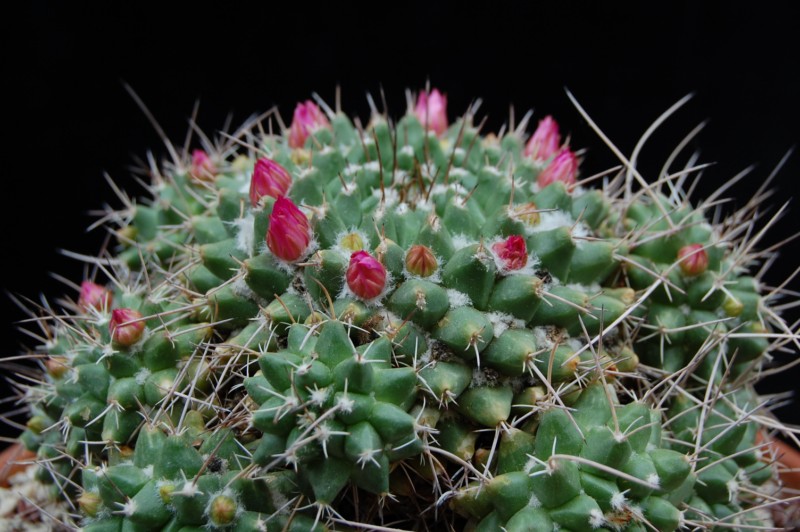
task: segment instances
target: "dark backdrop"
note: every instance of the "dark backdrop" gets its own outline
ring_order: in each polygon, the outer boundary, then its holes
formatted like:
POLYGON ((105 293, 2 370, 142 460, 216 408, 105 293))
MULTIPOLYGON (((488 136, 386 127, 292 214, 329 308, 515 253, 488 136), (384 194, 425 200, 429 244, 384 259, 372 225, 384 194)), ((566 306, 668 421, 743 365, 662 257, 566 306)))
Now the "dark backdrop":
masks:
MULTIPOLYGON (((769 9, 727 2, 622 3, 527 2, 520 3, 491 1, 479 9, 462 7, 467 2, 406 2, 383 6, 376 2, 357 7, 314 8, 310 2, 263 3, 247 9, 195 3, 185 7, 100 5, 30 2, 20 15, 5 20, 19 36, 5 49, 4 88, 13 92, 4 99, 2 223, 3 289, 34 299, 45 292, 51 300, 66 289, 49 275, 52 271, 79 281, 83 266, 58 254, 58 248, 93 254, 105 236, 101 230, 87 234, 89 211, 115 199, 101 176, 105 170, 125 189, 140 192, 126 167, 150 148, 160 158, 166 150, 121 83, 133 86, 172 139, 182 139, 195 98, 201 101, 199 124, 209 132, 221 127, 230 112, 235 123, 277 104, 287 117, 296 101, 317 91, 330 102, 337 84, 342 86, 344 110, 368 118, 365 91, 378 95, 382 86, 395 115, 404 112, 404 87, 419 88, 428 80, 448 94, 451 116, 464 110, 474 96, 482 97, 489 128, 496 130, 506 120, 510 103, 516 106, 517 116, 534 107, 537 117, 553 113, 578 147, 588 148, 583 172, 597 171, 617 163, 569 103, 563 88, 568 87, 621 150, 629 154, 642 131, 663 111, 690 91, 696 96, 652 138, 641 159, 642 168, 652 175, 682 136, 705 118, 711 121, 692 146, 702 151, 702 160, 718 163, 707 171, 698 195, 704 196, 749 164, 758 164, 755 172, 732 191, 733 205, 744 203, 789 148, 798 142, 800 80, 797 67, 796 20, 788 4, 771 4, 769 9)), ((6 297, 0 297, 3 314, 1 354, 15 354, 27 341, 10 322, 24 317, 6 297)), ((800 160, 792 156, 775 183, 774 207, 796 194, 800 160)), ((790 243, 767 279, 774 284, 781 282, 799 262, 790 243)), ((774 243, 797 231, 798 208, 793 207, 765 243, 774 243)), ((773 390, 796 388, 796 370, 772 380, 773 390)), ((782 416, 797 422, 795 409, 783 409, 782 416)))

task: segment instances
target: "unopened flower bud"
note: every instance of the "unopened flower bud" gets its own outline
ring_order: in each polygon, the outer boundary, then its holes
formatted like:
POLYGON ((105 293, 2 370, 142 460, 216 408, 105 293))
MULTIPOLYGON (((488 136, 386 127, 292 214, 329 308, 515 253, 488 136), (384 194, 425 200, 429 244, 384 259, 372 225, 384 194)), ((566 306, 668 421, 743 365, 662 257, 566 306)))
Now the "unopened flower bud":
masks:
POLYGON ((258 205, 261 198, 265 196, 269 196, 276 199, 286 195, 292 181, 290 174, 285 168, 276 162, 268 158, 264 157, 257 160, 255 166, 251 179, 250 190, 249 192, 251 203, 254 207, 258 205))
POLYGON ((122 308, 113 310, 111 319, 109 323, 109 329, 111 333, 113 341, 118 345, 127 347, 136 343, 143 335, 145 328, 145 324, 142 313, 135 310, 126 308, 122 308))
POLYGON ((387 275, 385 267, 380 262, 365 251, 358 251, 351 254, 350 262, 346 274, 346 278, 348 286, 355 295, 363 299, 371 299, 380 295, 385 288, 387 275))
POLYGON ((301 103, 298 103, 294 111, 293 120, 290 127, 288 142, 291 148, 302 148, 309 136, 318 129, 331 127, 330 123, 325 115, 315 103, 309 100, 301 103))
POLYGON ((309 246, 311 239, 311 230, 307 216, 287 197, 283 196, 277 199, 269 219, 269 226, 266 237, 267 246, 276 257, 288 262, 296 261, 304 256, 309 246))
POLYGON ((235 500, 230 496, 221 493, 212 499, 207 510, 210 524, 216 527, 224 527, 233 523, 236 518, 238 506, 235 500))
POLYGON ((558 123, 549 115, 540 120, 536 130, 528 142, 524 151, 525 156, 540 162, 546 161, 558 153, 560 142, 560 137, 558 123))
POLYGON ((78 305, 82 308, 87 310, 92 308, 102 312, 109 310, 113 299, 113 294, 103 286, 89 281, 83 281, 81 284, 78 305))
POLYGON ((35 434, 39 434, 41 433, 50 426, 45 417, 40 415, 37 415, 32 417, 28 420, 25 427, 35 434))
POLYGON ((578 165, 577 156, 568 148, 563 148, 555 157, 545 169, 541 171, 537 178, 538 185, 543 188, 559 180, 567 185, 573 185, 576 181, 578 165))
POLYGON ((362 238, 359 233, 354 232, 346 234, 342 237, 339 243, 341 247, 351 252, 363 250, 364 248, 364 243, 362 238))
POLYGON ((407 271, 414 275, 422 277, 428 277, 436 271, 438 264, 436 259, 431 249, 423 245, 415 245, 410 247, 405 257, 405 263, 407 271))
POLYGON ((537 226, 540 222, 540 212, 535 203, 529 202, 524 204, 516 206, 513 211, 513 217, 521 221, 526 225, 530 227, 537 226))
POLYGON ((102 501, 99 495, 93 492, 85 491, 78 497, 77 501, 80 508, 84 514, 90 517, 94 517, 98 514, 102 501))
POLYGON ((45 369, 49 375, 56 379, 62 377, 69 369, 67 358, 62 356, 50 356, 45 362, 45 369))
POLYGON ((159 497, 164 504, 169 504, 172 502, 172 498, 173 494, 177 489, 175 485, 171 483, 164 483, 166 484, 161 484, 158 488, 159 497))
POLYGON ((728 296, 723 303, 722 307, 726 315, 730 317, 738 317, 743 312, 744 308, 744 304, 737 298, 730 296, 728 296))
POLYGON ((695 276, 705 272, 708 267, 708 255, 702 244, 688 244, 678 251, 677 257, 681 271, 687 276, 695 276))
POLYGON ((189 172, 191 176, 198 181, 211 182, 213 181, 217 173, 217 168, 211 159, 205 151, 197 149, 192 152, 192 159, 189 172))
POLYGON ((441 136, 446 130, 448 126, 447 113, 447 100, 446 96, 439 92, 438 89, 433 89, 430 93, 426 92, 419 93, 415 109, 415 114, 419 121, 429 130, 434 132, 437 136, 441 136))

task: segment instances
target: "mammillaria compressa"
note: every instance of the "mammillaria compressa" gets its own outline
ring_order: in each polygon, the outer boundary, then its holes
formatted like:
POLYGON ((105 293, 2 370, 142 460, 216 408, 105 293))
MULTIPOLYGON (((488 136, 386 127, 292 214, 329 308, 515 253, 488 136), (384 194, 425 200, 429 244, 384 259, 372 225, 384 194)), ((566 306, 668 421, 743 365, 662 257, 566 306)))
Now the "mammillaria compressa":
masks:
POLYGON ((92 260, 96 272, 60 310, 35 309, 43 370, 36 385, 20 384, 31 415, 21 441, 37 455, 36 476, 67 501, 67 519, 89 531, 292 530, 586 530, 767 529, 773 526, 769 510, 782 502, 775 457, 768 438, 781 428, 753 387, 770 354, 798 340, 771 305, 778 291, 765 291, 758 277, 758 196, 725 219, 709 220, 717 196, 693 206, 682 187, 695 168, 671 168, 647 181, 629 161, 599 175, 585 175, 576 146, 567 144, 554 117, 546 116, 528 139, 528 117, 497 134, 482 135, 472 107, 450 124, 446 95, 436 90, 408 96, 408 111, 398 118, 374 111, 366 127, 319 99, 298 104, 289 126, 282 132, 273 113, 198 147, 149 168, 152 197, 134 201, 120 194, 124 207, 105 216, 119 237, 115 253, 92 260))

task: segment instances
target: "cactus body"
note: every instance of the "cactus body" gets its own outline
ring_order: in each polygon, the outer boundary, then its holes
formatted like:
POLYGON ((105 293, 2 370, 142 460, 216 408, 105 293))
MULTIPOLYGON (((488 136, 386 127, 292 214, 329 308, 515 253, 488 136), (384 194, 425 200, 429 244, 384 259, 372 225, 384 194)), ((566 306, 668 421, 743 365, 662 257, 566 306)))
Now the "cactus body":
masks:
POLYGON ((257 159, 231 142, 172 163, 156 176, 154 199, 130 204, 119 216, 120 250, 110 262, 116 283, 85 282, 79 300, 48 331, 46 383, 30 391, 32 416, 22 440, 37 453, 42 475, 79 504, 85 530, 191 529, 262 530, 319 530, 376 525, 413 529, 442 526, 480 530, 676 529, 683 526, 769 525, 768 517, 747 511, 768 500, 757 491, 773 474, 756 443, 758 402, 751 379, 772 347, 769 331, 781 326, 744 266, 746 246, 730 246, 731 225, 707 223, 703 206, 694 208, 662 184, 631 192, 623 174, 596 189, 581 184, 576 154, 560 140, 557 124, 548 116, 526 146, 522 130, 481 137, 469 112, 448 128, 443 95, 424 93, 396 125, 376 114, 366 129, 356 128, 347 116, 310 102, 300 104, 285 134, 263 135, 264 126, 241 131, 260 151, 257 159))

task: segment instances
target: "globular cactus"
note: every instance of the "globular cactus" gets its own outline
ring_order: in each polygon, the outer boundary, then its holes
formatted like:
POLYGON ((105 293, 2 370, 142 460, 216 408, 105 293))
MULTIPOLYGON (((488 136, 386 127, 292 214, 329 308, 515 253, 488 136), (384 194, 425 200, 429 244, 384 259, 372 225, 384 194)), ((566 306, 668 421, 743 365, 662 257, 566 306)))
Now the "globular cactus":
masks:
POLYGON ((769 508, 781 502, 774 458, 762 438, 778 426, 752 387, 769 354, 798 339, 777 314, 752 269, 758 259, 753 217, 758 198, 721 222, 707 219, 717 197, 692 207, 681 185, 694 168, 666 171, 649 185, 631 163, 596 176, 581 176, 577 152, 564 142, 553 117, 543 118, 529 140, 524 133, 529 117, 500 134, 481 135, 473 107, 449 126, 444 95, 435 90, 408 97, 408 112, 395 122, 375 109, 366 128, 318 99, 298 104, 289 128, 272 113, 183 155, 168 144, 172 159, 150 168, 152 198, 134 201, 119 192, 124 208, 106 214, 119 239, 116 254, 86 259, 98 272, 62 310, 40 309, 44 374, 37 385, 22 383, 31 416, 21 440, 37 454, 39 481, 53 484, 85 531, 188 530, 644 530, 770 528, 769 508))

